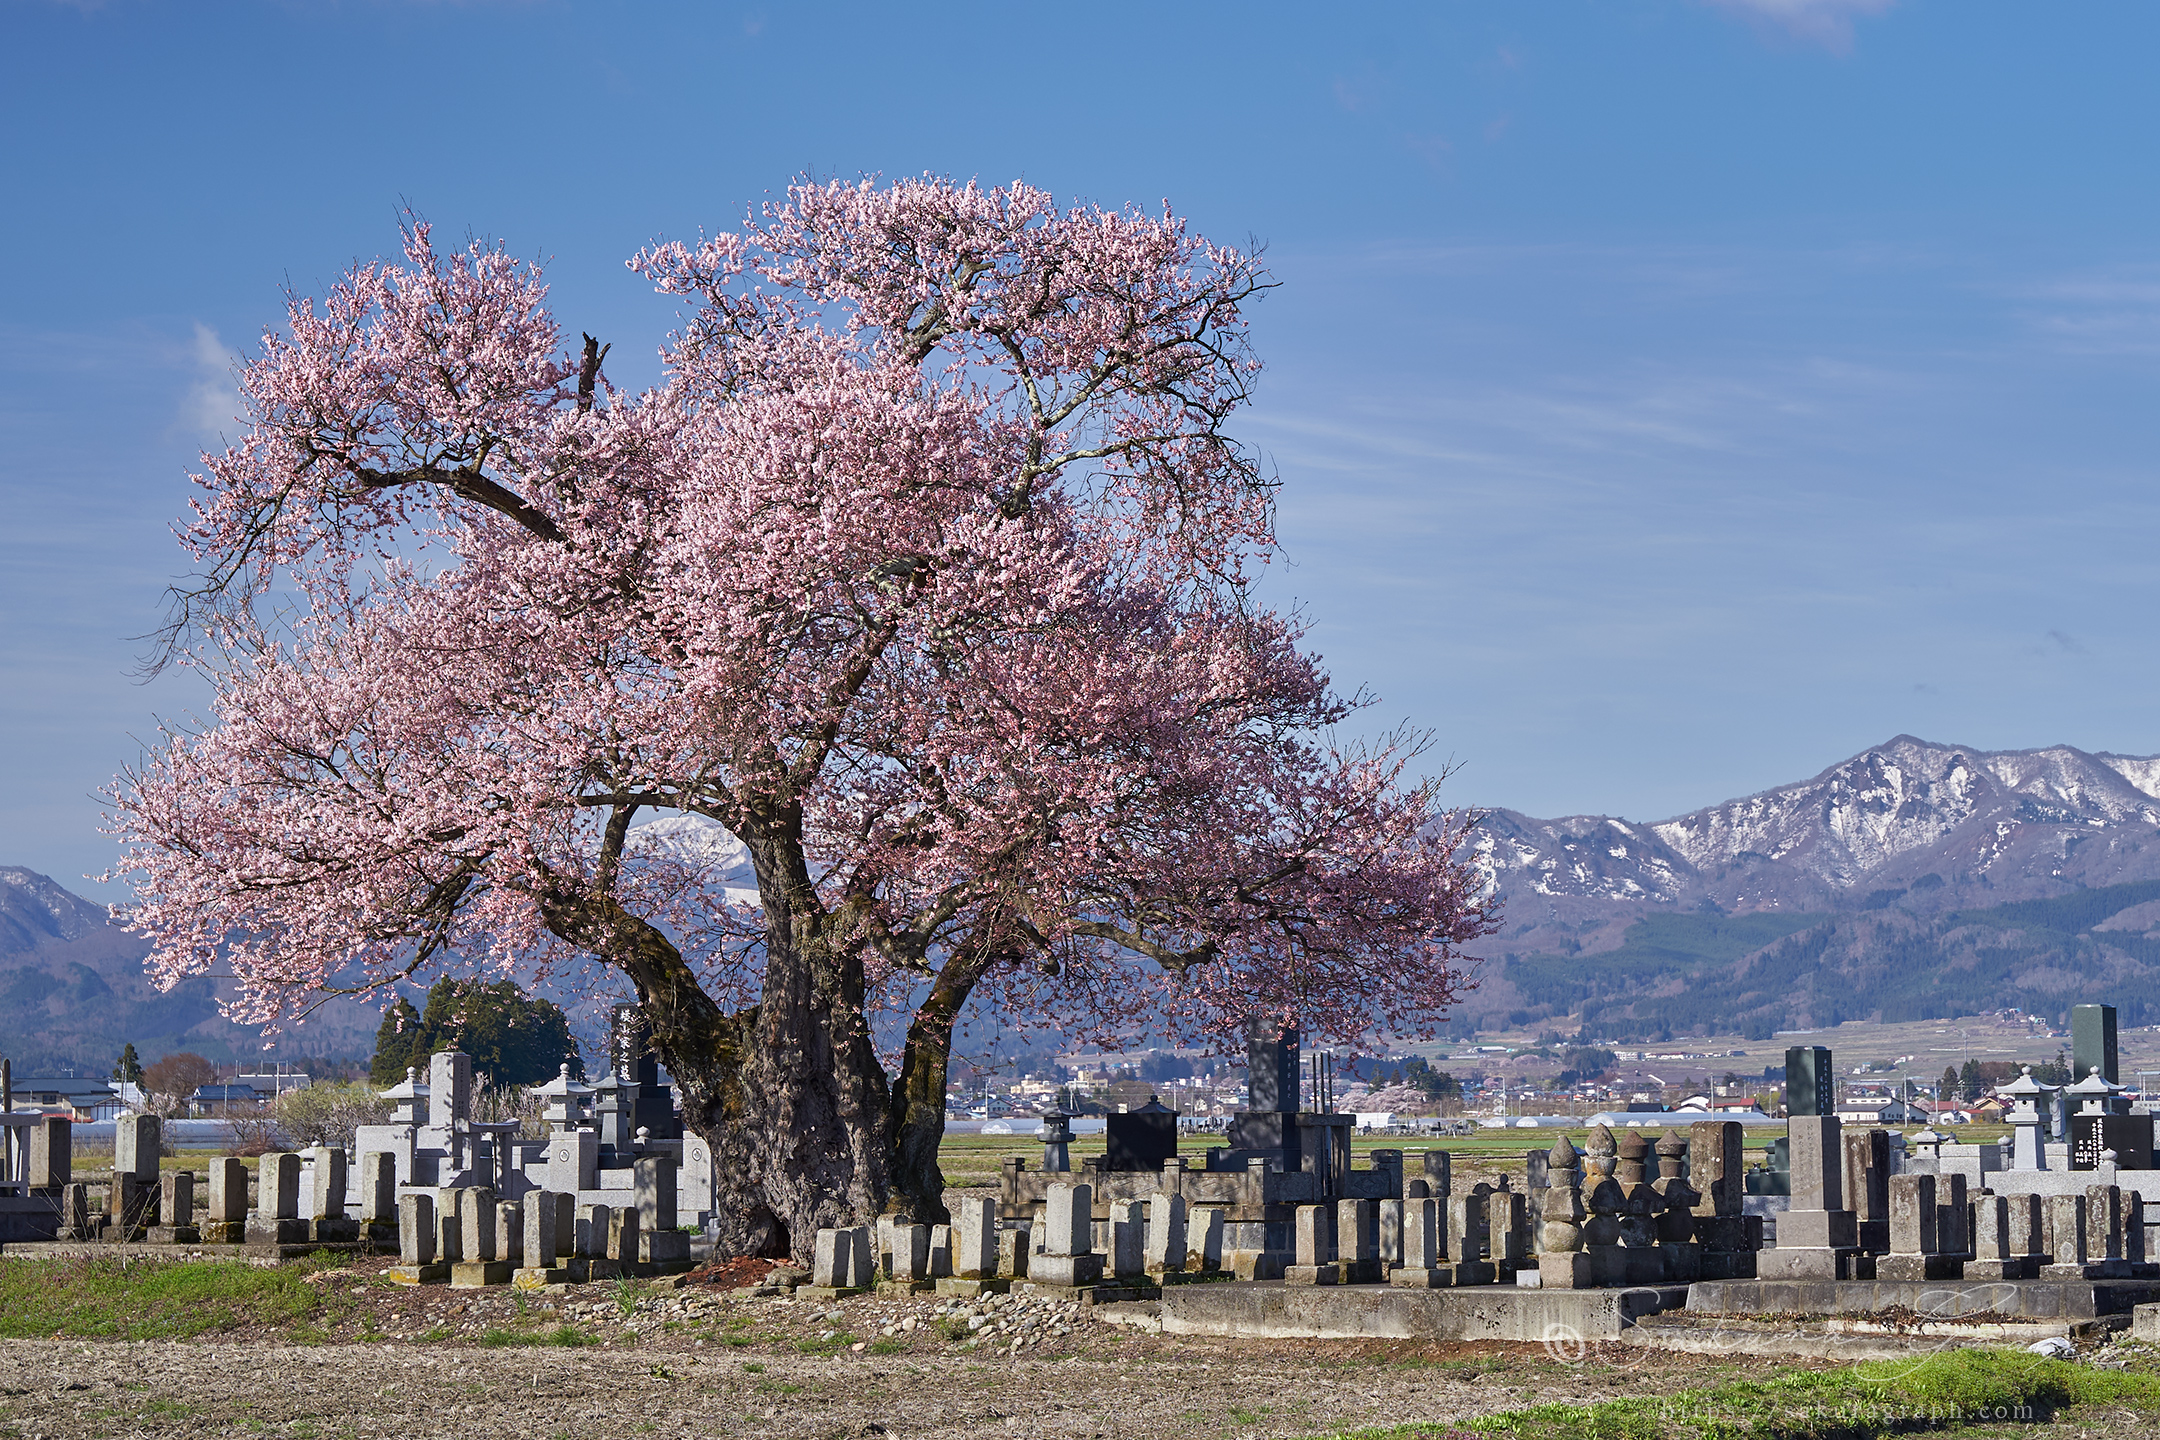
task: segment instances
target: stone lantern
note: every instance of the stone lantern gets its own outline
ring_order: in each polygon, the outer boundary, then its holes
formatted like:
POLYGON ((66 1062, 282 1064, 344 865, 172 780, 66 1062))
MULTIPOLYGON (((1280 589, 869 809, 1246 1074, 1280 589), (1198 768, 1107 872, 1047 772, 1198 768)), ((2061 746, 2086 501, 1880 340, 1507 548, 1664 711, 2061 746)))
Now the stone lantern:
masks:
POLYGON ((589 1103, 594 1089, 573 1079, 567 1061, 561 1064, 557 1078, 534 1089, 533 1093, 544 1101, 543 1118, 548 1122, 552 1134, 561 1134, 582 1128, 589 1118, 589 1103))
POLYGON ((2098 1066, 2092 1066, 2084 1079, 2064 1087, 2064 1094, 2081 1102, 2075 1114, 2082 1116, 2099 1116, 2117 1113, 2117 1103, 2115 1097, 2127 1088, 2109 1081, 2103 1076, 2098 1066))
POLYGON ((407 1067, 405 1082, 379 1093, 379 1097, 393 1102, 392 1124, 419 1128, 428 1124, 428 1114, 430 1087, 417 1080, 417 1067, 407 1067))
POLYGON ((1047 1172, 1067 1172, 1071 1169, 1069 1147, 1071 1137, 1070 1123, 1071 1115, 1054 1106, 1042 1116, 1041 1137, 1043 1144, 1042 1169, 1047 1172))
POLYGON ((2032 1078, 2031 1065, 2022 1066, 2019 1078, 1998 1088, 1997 1094, 2015 1101, 2009 1117, 2014 1133, 2011 1168, 2019 1170, 2046 1170, 2047 1166, 2045 1144, 2040 1127, 2046 1122, 2041 1109, 2057 1089, 2032 1078))

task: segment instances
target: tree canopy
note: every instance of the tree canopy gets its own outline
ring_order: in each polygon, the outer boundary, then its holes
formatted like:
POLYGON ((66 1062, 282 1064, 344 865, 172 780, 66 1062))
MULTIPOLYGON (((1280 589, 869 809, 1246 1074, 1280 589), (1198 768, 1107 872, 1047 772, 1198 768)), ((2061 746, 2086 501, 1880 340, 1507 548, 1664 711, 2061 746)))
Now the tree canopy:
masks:
POLYGON ((1336 692, 1294 618, 1260 604, 1253 583, 1274 557, 1274 479, 1227 429, 1257 372, 1245 312, 1270 284, 1255 256, 1195 236, 1172 214, 1058 205, 1044 191, 925 180, 799 183, 732 232, 644 249, 630 266, 686 306, 657 389, 633 397, 608 383, 597 338, 566 347, 536 269, 483 242, 447 252, 415 221, 397 261, 359 265, 318 304, 298 296, 242 374, 247 429, 206 463, 183 539, 199 566, 173 609, 170 652, 215 680, 208 726, 173 732, 111 795, 155 975, 165 985, 216 966, 237 979, 239 1016, 274 1024, 330 990, 371 991, 431 968, 572 975, 597 962, 633 984, 692 1127, 712 1141, 730 1248, 781 1254, 815 1227, 886 1210, 942 1217, 936 1157, 954 1018, 970 1003, 995 1005, 1005 1024, 1207 1039, 1273 1013, 1347 1045, 1372 1032, 1430 1033, 1460 986, 1457 946, 1493 923, 1435 779, 1414 774, 1422 732, 1353 744, 1336 731, 1367 699, 1336 692), (640 843, 641 816, 701 815, 748 847, 756 897, 730 896, 693 862, 640 843), (878 1054, 869 1021, 883 1009, 907 1019, 900 1053, 878 1054))
POLYGON ((402 995, 393 1002, 379 1029, 370 1069, 370 1082, 380 1086, 396 1085, 411 1067, 425 1074, 431 1055, 454 1048, 472 1056, 475 1072, 487 1075, 498 1085, 533 1085, 554 1077, 566 1060, 574 1077, 585 1078, 584 1061, 561 1008, 547 999, 529 998, 512 981, 489 983, 444 976, 430 989, 424 1013, 402 995))

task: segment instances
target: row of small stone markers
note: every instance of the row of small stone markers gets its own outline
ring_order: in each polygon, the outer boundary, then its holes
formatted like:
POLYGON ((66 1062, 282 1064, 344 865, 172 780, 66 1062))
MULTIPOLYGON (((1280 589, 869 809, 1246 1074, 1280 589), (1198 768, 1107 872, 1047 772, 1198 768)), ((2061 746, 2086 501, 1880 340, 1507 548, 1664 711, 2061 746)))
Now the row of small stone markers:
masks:
POLYGON ((1446 1155, 1427 1155, 1428 1179, 1406 1180, 1403 1200, 1342 1199, 1331 1206, 1299 1206, 1296 1216, 1294 1261, 1282 1273, 1287 1284, 1387 1284, 1408 1288, 1511 1284, 1564 1288, 1674 1283, 1752 1275, 1762 1224, 1744 1216, 1739 1127, 1734 1121, 1696 1123, 1688 1140, 1669 1130, 1655 1145, 1657 1176, 1647 1173, 1653 1146, 1637 1131, 1618 1141, 1605 1125, 1593 1130, 1586 1154, 1579 1154, 1563 1135, 1544 1156, 1542 1194, 1515 1191, 1504 1175, 1497 1185, 1479 1182, 1460 1194, 1451 1193, 1446 1155), (1702 1183, 1701 1190, 1681 1175, 1684 1158, 1702 1183))
POLYGON ((1964 1175, 1902 1174, 1888 1177, 1888 1252, 1874 1256, 1874 1278, 1881 1281, 1918 1282, 1949 1279, 2120 1279, 2160 1277, 2160 1266, 2150 1264, 2141 1195, 2114 1185, 2090 1185, 2083 1194, 2005 1196, 1983 1191, 1969 1198, 1964 1175))
POLYGON ((373 1152, 360 1156, 357 1186, 348 1187, 348 1166, 342 1149, 316 1146, 307 1157, 290 1151, 259 1156, 256 1207, 248 1205, 249 1177, 247 1161, 232 1156, 214 1159, 202 1177, 190 1170, 161 1175, 162 1125, 159 1116, 124 1114, 116 1125, 113 1179, 103 1213, 92 1213, 87 1186, 68 1180, 56 1186, 60 1204, 55 1239, 196 1245, 305 1246, 367 1241, 386 1249, 396 1243, 394 1156, 373 1152), (303 1158, 313 1158, 310 1193, 301 1195, 303 1158), (346 1215, 348 1188, 358 1191, 359 1218, 346 1215))
POLYGON ((501 1201, 489 1187, 459 1187, 432 1191, 410 1190, 398 1197, 399 1264, 386 1272, 392 1281, 411 1284, 448 1283, 454 1287, 469 1288, 507 1284, 522 1288, 613 1279, 655 1273, 653 1233, 643 1226, 638 1208, 575 1203, 575 1196, 542 1190, 530 1191, 517 1201, 501 1201))
POLYGON ((1846 1135, 1835 1116, 1798 1116, 1789 1122, 1793 1206, 1778 1221, 1778 1246, 1762 1254, 1760 1272, 1766 1279, 1869 1280, 1910 1283, 1955 1279, 2095 1279, 2160 1277, 2160 1268, 2148 1263, 2142 1197, 2115 1184, 2091 1184, 2080 1193, 2051 1194, 1972 1192, 1965 1174, 1891 1173, 1887 1133, 1878 1129, 1846 1135))
POLYGON ((969 1296, 1007 1288, 1015 1280, 1075 1289, 1108 1282, 1165 1284, 1221 1272, 1224 1214, 1213 1205, 1189 1212, 1184 1196, 1161 1191, 1146 1201, 1113 1202, 1106 1222, 1093 1222, 1093 1186, 1055 1182, 1047 1191, 1043 1222, 1025 1229, 1001 1230, 993 1199, 969 1198, 955 1207, 953 1224, 930 1226, 881 1219, 877 1226, 819 1229, 813 1250, 810 1294, 840 1294, 885 1287, 969 1296))

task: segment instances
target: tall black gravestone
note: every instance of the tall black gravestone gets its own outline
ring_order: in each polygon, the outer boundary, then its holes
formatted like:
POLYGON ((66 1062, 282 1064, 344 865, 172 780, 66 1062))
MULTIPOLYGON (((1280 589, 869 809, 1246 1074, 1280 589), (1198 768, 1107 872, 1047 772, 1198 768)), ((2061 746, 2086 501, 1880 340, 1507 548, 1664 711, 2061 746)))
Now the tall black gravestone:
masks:
POLYGON ((1248 1108, 1231 1118, 1227 1134, 1229 1153, 1221 1158, 1229 1168, 1242 1169, 1253 1157, 1278 1162, 1286 1173, 1301 1169, 1301 1134, 1297 1120, 1301 1074, 1299 1032, 1294 1025, 1285 1026, 1272 1017, 1255 1017, 1248 1030, 1248 1108))
POLYGON ((671 1088, 661 1083, 659 1065, 651 1045, 651 1032, 639 1006, 633 1003, 616 1004, 611 1015, 609 1058, 612 1072, 617 1078, 634 1081, 639 1087, 629 1127, 633 1134, 638 1127, 647 1130, 649 1139, 681 1139, 681 1127, 675 1116, 671 1088))
POLYGON ((1831 1050, 1818 1046, 1796 1047, 1786 1050, 1786 1109, 1789 1117, 1835 1115, 1834 1095, 1835 1085, 1831 1050))
POLYGON ((2112 1084, 2120 1084, 2116 1006, 2100 1004, 2078 1004, 2071 1008, 2073 1080, 2083 1080, 2096 1066, 2103 1078, 2112 1084))

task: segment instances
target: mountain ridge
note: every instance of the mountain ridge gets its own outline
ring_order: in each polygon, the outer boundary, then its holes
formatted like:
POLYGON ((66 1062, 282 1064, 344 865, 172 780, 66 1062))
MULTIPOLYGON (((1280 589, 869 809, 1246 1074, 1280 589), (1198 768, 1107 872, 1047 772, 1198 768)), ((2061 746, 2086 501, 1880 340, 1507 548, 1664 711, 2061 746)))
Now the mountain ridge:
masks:
POLYGON ((2160 880, 2160 757, 2086 751, 2063 745, 1997 752, 1900 735, 1800 780, 1650 823, 1590 814, 1542 820, 1503 808, 1486 814, 1471 845, 1501 906, 1501 931, 1471 950, 1483 965, 1462 1010, 1472 1023, 1604 1013, 1670 1022, 1691 1008, 1674 997, 1751 972, 1780 971, 1788 998, 1766 985, 1719 990, 1755 1027, 1818 1022, 1871 996, 1883 1007, 1957 1004, 1955 996, 1900 989, 1881 968, 1886 956, 1971 974, 1975 1008, 2016 1004, 2047 1011, 2090 980, 2133 989, 2149 984, 2140 913, 2152 908, 2140 887, 2160 880), (2120 892, 2122 906, 2075 930, 2052 930, 2036 950, 1984 917, 1992 910, 2084 892, 2120 892), (1789 916, 1789 932, 1752 948, 1698 937, 1673 948, 1674 923, 1696 916, 1706 936, 1714 916, 1789 916), (1815 987, 1816 975, 1839 973, 1842 995, 1815 987), (2004 973, 1991 957, 2016 951, 2023 968, 2004 973), (1803 948, 1813 951, 1806 974, 1788 965, 1803 948))

